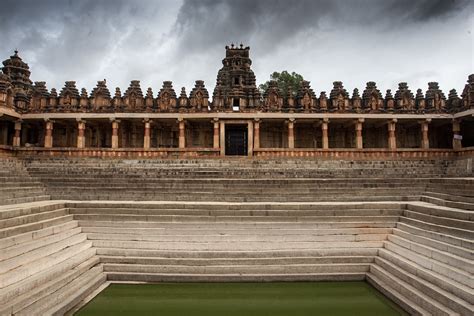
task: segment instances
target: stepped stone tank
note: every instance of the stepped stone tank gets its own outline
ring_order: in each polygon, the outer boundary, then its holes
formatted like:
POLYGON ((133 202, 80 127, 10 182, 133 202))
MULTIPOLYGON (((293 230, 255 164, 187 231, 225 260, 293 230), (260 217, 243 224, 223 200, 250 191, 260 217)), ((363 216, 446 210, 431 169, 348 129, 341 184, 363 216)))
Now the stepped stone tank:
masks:
POLYGON ((60 92, 48 92, 44 82, 31 83, 29 68, 16 53, 4 63, 0 84, 0 315, 71 315, 112 282, 186 282, 367 281, 411 315, 473 315, 474 232, 473 111, 474 75, 470 76, 461 98, 451 90, 447 100, 437 84, 431 81, 425 98, 420 90, 414 95, 406 83, 401 83, 394 96, 389 90, 384 98, 374 82, 368 82, 361 97, 357 89, 351 97, 338 80, 327 98, 325 91, 318 98, 308 82, 303 82, 294 98, 282 94, 273 82, 262 96, 256 86, 247 47, 228 47, 211 101, 203 81, 197 81, 188 99, 184 88, 178 97, 170 81, 165 82, 156 99, 151 88, 144 93, 135 79, 122 97, 118 88, 113 98, 104 79, 89 95, 69 80, 60 92))

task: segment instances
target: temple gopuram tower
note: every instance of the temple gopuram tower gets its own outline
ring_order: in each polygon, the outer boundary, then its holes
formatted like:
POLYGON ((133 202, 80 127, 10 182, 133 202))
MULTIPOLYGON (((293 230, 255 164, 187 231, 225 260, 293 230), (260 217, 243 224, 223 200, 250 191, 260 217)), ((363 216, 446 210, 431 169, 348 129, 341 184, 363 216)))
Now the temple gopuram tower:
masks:
POLYGON ((226 45, 226 57, 222 60, 223 66, 218 72, 216 86, 214 90, 213 97, 212 110, 217 111, 238 111, 242 112, 249 111, 253 111, 258 108, 260 99, 260 94, 256 85, 256 79, 254 73, 250 67, 252 62, 249 57, 249 47, 243 47, 242 43, 239 48, 233 44, 230 47, 226 45))

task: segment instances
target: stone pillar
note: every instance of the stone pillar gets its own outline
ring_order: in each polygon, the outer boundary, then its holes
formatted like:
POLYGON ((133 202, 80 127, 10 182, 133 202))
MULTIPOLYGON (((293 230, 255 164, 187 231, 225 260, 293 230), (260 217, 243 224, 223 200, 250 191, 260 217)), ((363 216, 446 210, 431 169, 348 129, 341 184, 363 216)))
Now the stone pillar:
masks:
POLYGON ((147 119, 145 119, 144 122, 144 138, 143 147, 145 150, 150 149, 151 137, 151 122, 147 119))
POLYGON ((220 154, 221 156, 225 156, 225 122, 221 120, 220 123, 220 154))
POLYGON ((356 138, 356 148, 359 149, 363 149, 363 133, 362 135, 363 125, 364 120, 365 119, 361 118, 357 120, 355 124, 356 138))
POLYGON ((178 119, 179 127, 179 148, 182 149, 186 148, 185 130, 185 123, 184 119, 180 118, 182 119, 178 119))
POLYGON ((247 153, 249 157, 253 156, 254 142, 253 144, 254 139, 253 132, 254 131, 253 120, 249 120, 248 123, 248 144, 247 153))
POLYGON ((396 132, 395 134, 396 129, 396 125, 397 119, 393 119, 389 121, 388 122, 388 147, 390 150, 394 150, 397 148, 396 141, 396 132))
POLYGON ((453 149, 457 150, 462 148, 462 136, 460 133, 461 129, 460 128, 460 121, 458 120, 453 120, 452 122, 453 140, 453 149))
POLYGON ((15 123, 14 127, 15 131, 13 139, 13 146, 16 147, 20 147, 21 145, 21 134, 22 122, 21 120, 17 120, 15 123))
POLYGON ((295 119, 294 118, 290 118, 288 121, 288 148, 293 149, 294 149, 295 142, 294 135, 294 123, 295 119))
POLYGON ((46 121, 46 126, 44 143, 44 147, 47 148, 52 148, 53 146, 53 121, 49 120, 46 121))
POLYGON ((425 120, 420 122, 421 126, 422 137, 421 144, 421 148, 424 149, 429 149, 430 145, 429 144, 429 124, 431 120, 432 119, 427 119, 425 120))
POLYGON ((112 120, 112 148, 115 149, 119 148, 119 125, 120 121, 118 120, 112 120))
POLYGON ((215 149, 219 149, 220 147, 220 138, 219 140, 220 128, 219 120, 218 118, 214 118, 212 122, 213 122, 213 148, 215 149))
POLYGON ((258 118, 254 119, 254 149, 259 149, 260 147, 260 119, 256 119, 258 118))
POLYGON ((322 128, 322 148, 324 149, 328 149, 329 147, 328 130, 329 119, 325 118, 323 120, 321 128, 322 128))
POLYGON ((85 131, 86 125, 85 121, 81 120, 78 120, 77 122, 78 126, 77 141, 77 148, 84 148, 85 146, 85 131))

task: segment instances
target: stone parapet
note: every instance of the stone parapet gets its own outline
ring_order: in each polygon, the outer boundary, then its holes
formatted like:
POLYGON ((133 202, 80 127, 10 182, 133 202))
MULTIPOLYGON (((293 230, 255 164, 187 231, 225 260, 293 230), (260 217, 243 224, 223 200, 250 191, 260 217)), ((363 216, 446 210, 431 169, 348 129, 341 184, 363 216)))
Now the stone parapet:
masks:
MULTIPOLYGON (((383 158, 398 159, 445 159, 470 158, 474 157, 474 148, 471 147, 458 150, 448 149, 401 149, 391 150, 386 148, 376 149, 323 149, 301 148, 254 148, 253 152, 253 156, 259 158, 276 158, 280 157, 303 158, 333 159, 356 160, 385 159, 383 158)), ((219 148, 151 148, 147 149, 137 148, 78 148, 70 147, 58 148, 28 147, 14 148, 10 146, 0 145, 0 157, 7 157, 16 156, 20 157, 29 156, 47 156, 86 157, 123 158, 182 158, 184 157, 203 158, 221 157, 219 148)))
POLYGON ((437 158, 453 158, 460 155, 467 156, 474 156, 474 149, 460 151, 460 152, 450 149, 402 149, 392 150, 384 148, 385 149, 309 149, 301 148, 297 149, 279 148, 263 148, 258 149, 254 149, 254 156, 259 157, 292 157, 296 158, 301 157, 310 157, 326 159, 379 159, 383 158, 398 159, 417 159, 424 158, 428 159, 437 158))
POLYGON ((18 157, 31 156, 49 156, 53 157, 57 156, 68 157, 92 157, 115 158, 191 158, 206 157, 206 158, 218 156, 220 152, 219 149, 207 148, 185 148, 187 149, 173 148, 149 149, 145 150, 141 148, 114 149, 110 148, 53 148, 31 147, 29 148, 20 148, 16 153, 18 157))

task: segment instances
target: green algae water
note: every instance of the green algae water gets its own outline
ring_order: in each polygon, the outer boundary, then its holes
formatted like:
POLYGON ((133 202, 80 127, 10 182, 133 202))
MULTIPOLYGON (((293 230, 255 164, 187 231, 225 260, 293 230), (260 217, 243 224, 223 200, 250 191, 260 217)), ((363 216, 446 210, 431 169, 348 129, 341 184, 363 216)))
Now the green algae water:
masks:
POLYGON ((365 282, 299 282, 297 283, 172 283, 150 284, 112 284, 79 311, 76 315, 85 316, 102 315, 136 315, 185 316, 267 316, 352 315, 356 316, 371 315, 407 315, 402 310, 365 282))

